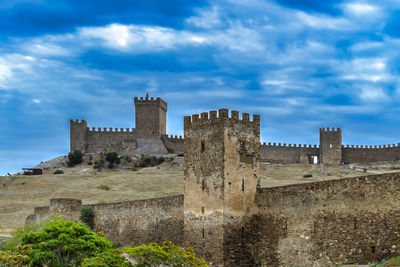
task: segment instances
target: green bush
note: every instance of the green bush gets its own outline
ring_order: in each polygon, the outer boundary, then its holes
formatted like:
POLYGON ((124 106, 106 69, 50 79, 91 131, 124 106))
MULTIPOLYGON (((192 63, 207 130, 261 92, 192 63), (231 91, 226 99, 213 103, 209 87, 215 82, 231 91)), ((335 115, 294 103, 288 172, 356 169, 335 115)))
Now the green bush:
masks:
POLYGON ((120 159, 117 153, 115 152, 108 152, 106 155, 106 160, 109 164, 108 168, 110 169, 114 167, 114 164, 120 164, 120 159))
POLYGON ((80 212, 80 218, 79 216, 80 221, 87 225, 89 228, 93 230, 94 228, 94 212, 92 208, 88 207, 81 207, 80 212))
POLYGON ((68 158, 67 165, 70 167, 74 166, 83 162, 83 156, 82 152, 78 150, 74 150, 73 152, 69 152, 68 154, 68 158))
POLYGON ((101 184, 95 187, 98 189, 104 190, 108 190, 107 191, 111 189, 111 187, 105 184, 101 184))
POLYGON ((98 169, 100 170, 105 166, 105 162, 104 159, 100 158, 102 159, 98 159, 100 160, 94 162, 94 166, 93 167, 94 169, 98 169))
POLYGON ((165 157, 161 157, 151 156, 144 154, 142 154, 140 159, 137 160, 134 165, 136 166, 134 167, 151 167, 156 166, 164 162, 165 161, 165 157))
POLYGON ((112 248, 112 243, 103 236, 101 236, 90 230, 86 225, 70 221, 65 221, 61 219, 56 219, 40 230, 35 232, 30 232, 22 236, 22 245, 28 245, 31 249, 29 252, 30 263, 34 266, 41 266, 45 265, 50 266, 75 266, 80 265, 85 258, 92 257, 101 252, 112 248))
POLYGON ((176 246, 170 241, 167 241, 161 244, 152 243, 148 244, 144 244, 140 246, 134 247, 128 247, 123 249, 124 252, 128 254, 138 262, 135 266, 143 267, 146 266, 156 266, 160 265, 175 266, 207 266, 203 259, 197 258, 192 248, 186 248, 186 249, 176 246))
POLYGON ((64 172, 64 171, 59 169, 57 170, 56 170, 52 173, 55 174, 63 174, 64 172))
POLYGON ((94 256, 90 258, 86 258, 82 263, 82 267, 96 267, 100 266, 121 267, 129 267, 133 266, 126 258, 121 255, 121 251, 116 249, 112 249, 99 253, 94 256))

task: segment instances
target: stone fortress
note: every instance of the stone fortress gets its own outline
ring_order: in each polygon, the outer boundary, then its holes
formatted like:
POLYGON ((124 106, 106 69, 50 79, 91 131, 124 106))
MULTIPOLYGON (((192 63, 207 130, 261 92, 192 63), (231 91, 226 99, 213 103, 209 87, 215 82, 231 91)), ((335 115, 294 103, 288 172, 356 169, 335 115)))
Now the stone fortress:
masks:
MULTIPOLYGON (((274 160, 283 162, 290 158, 296 162, 305 156, 318 156, 320 162, 343 163, 343 153, 347 148, 342 147, 340 130, 321 130, 321 148, 298 146, 260 145, 260 117, 243 113, 240 119, 238 111, 221 110, 184 117, 184 194, 168 197, 116 203, 82 205, 82 200, 70 199, 50 199, 50 206, 35 208, 34 213, 27 218, 27 222, 41 221, 56 213, 62 213, 69 219, 78 220, 81 206, 91 207, 95 215, 95 231, 102 231, 113 241, 128 245, 169 240, 181 246, 192 246, 197 254, 213 266, 331 266, 337 264, 352 263, 365 264, 400 255, 400 173, 391 173, 267 188, 260 188, 259 166, 262 155, 268 148, 274 160)), ((392 147, 378 148, 357 148, 353 151, 382 151, 396 149, 392 147)))
MULTIPOLYGON (((152 153, 156 154, 177 153, 183 152, 183 147, 184 141, 182 136, 170 136, 166 134, 166 125, 167 103, 159 97, 155 99, 146 95, 146 97, 134 97, 135 111, 135 122, 136 126, 134 129, 114 128, 88 128, 86 120, 70 120, 70 151, 77 149, 85 153, 96 152, 117 152, 121 154, 134 153, 152 153)), ((287 164, 327 163, 334 164, 366 163, 384 161, 391 161, 400 159, 400 143, 391 145, 376 145, 372 146, 346 145, 342 145, 342 132, 340 128, 325 128, 321 128, 319 132, 319 146, 315 145, 260 143, 260 150, 261 160, 269 162, 287 164)))
POLYGON ((168 136, 166 133, 166 123, 167 103, 160 98, 149 98, 148 93, 145 98, 141 97, 134 97, 135 111, 135 121, 136 127, 132 129, 126 128, 115 129, 109 128, 88 128, 86 120, 70 120, 70 151, 79 150, 84 153, 99 152, 117 152, 121 154, 138 153, 167 154, 165 153, 179 153, 183 152, 183 141, 182 136, 168 136))

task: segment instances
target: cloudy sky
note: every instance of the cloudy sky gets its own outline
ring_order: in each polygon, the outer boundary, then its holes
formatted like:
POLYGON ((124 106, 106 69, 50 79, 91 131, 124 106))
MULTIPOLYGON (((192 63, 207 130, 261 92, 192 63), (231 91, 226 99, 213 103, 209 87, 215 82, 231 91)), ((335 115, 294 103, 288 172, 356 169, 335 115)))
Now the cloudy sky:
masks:
POLYGON ((314 144, 318 144, 318 127, 343 127, 343 144, 381 144, 400 142, 400 61, 400 0, 365 1, 275 0, 190 0, 139 0, 0 0, 0 174, 12 173, 59 155, 65 155, 69 150, 69 118, 85 118, 91 127, 134 127, 133 96, 160 96, 168 102, 168 134, 183 134, 182 116, 224 107, 262 115, 262 141, 314 144))

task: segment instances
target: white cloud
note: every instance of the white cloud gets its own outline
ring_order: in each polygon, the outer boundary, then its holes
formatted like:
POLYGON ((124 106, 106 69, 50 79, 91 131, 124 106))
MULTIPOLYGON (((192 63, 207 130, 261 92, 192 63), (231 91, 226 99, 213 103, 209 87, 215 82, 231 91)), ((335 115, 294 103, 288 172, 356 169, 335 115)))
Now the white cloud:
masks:
POLYGON ((327 29, 341 31, 345 31, 354 30, 354 26, 355 26, 351 21, 345 18, 341 17, 335 18, 337 17, 332 17, 325 15, 313 15, 305 13, 306 12, 299 11, 296 15, 298 19, 299 19, 301 23, 312 28, 319 29, 327 29))
POLYGON ((198 15, 186 19, 186 23, 194 25, 197 27, 204 28, 211 28, 217 26, 221 23, 220 18, 220 11, 218 7, 214 6, 210 9, 198 9, 197 11, 198 15))
POLYGON ((387 101, 389 98, 382 88, 381 88, 366 87, 361 89, 360 97, 362 100, 369 101, 387 101))
POLYGON ((32 99, 32 102, 36 104, 40 104, 41 102, 41 100, 39 99, 32 99))
POLYGON ((34 43, 30 45, 29 45, 27 49, 30 52, 37 55, 50 56, 65 56, 70 55, 70 51, 58 45, 50 43, 34 43))
POLYGON ((358 16, 365 15, 370 15, 378 11, 378 8, 374 6, 366 4, 358 3, 352 3, 348 4, 345 4, 343 7, 344 11, 358 16))

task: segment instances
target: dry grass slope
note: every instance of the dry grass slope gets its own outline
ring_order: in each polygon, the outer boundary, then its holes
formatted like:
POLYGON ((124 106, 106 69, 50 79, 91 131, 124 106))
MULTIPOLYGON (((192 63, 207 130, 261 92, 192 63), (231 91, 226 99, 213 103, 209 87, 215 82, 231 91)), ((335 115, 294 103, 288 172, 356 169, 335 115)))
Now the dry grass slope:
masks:
MULTIPOLYGON (((84 204, 107 202, 115 202, 160 197, 183 194, 183 158, 176 157, 173 162, 165 162, 157 167, 142 168, 135 171, 131 169, 103 169, 102 171, 94 170, 92 166, 85 164, 70 168, 47 168, 42 176, 26 176, 20 175, 9 177, 0 177, 0 235, 9 232, 12 228, 23 226, 27 216, 32 213, 34 207, 49 205, 49 198, 65 197, 82 199, 84 204), (103 190, 98 188, 101 184, 109 186, 110 190, 103 190), (64 174, 52 174, 57 169, 62 169, 64 174)), ((261 163, 261 187, 269 187, 327 180, 361 175, 365 175, 364 169, 373 173, 382 173, 392 171, 398 171, 393 164, 370 166, 345 166, 335 167, 316 165, 285 165, 261 163)))

